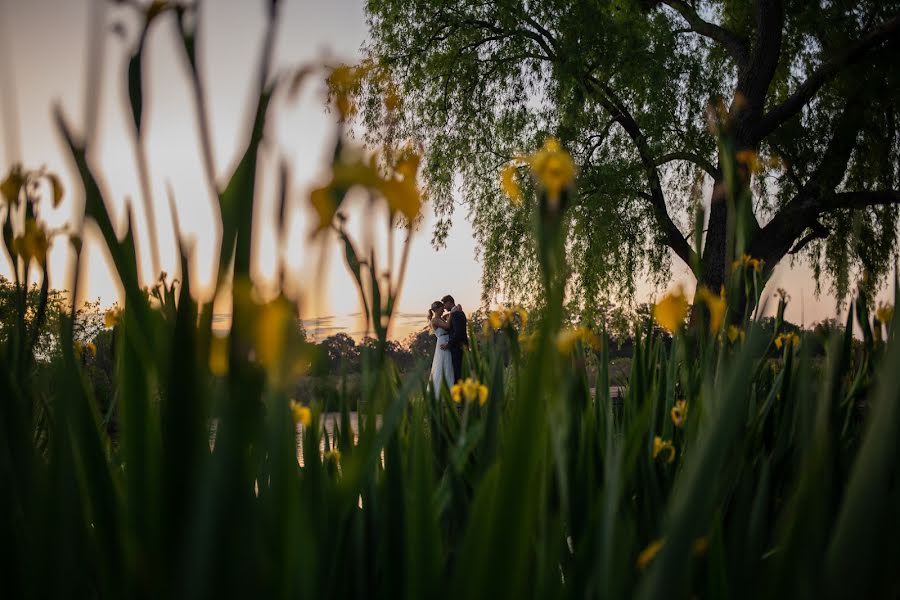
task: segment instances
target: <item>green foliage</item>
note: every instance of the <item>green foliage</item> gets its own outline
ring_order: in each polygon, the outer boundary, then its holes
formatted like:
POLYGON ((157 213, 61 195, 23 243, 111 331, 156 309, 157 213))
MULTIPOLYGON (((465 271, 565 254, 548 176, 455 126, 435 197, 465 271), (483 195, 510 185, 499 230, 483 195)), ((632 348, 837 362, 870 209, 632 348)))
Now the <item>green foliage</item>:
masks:
MULTIPOLYGON (((60 354, 59 329, 63 316, 69 313, 71 304, 68 293, 60 290, 48 289, 47 294, 45 317, 39 325, 36 321, 37 314, 41 301, 41 291, 36 283, 25 290, 0 275, 0 344, 7 344, 15 326, 18 296, 24 295, 25 317, 25 327, 30 330, 36 327, 35 336, 34 355, 46 361, 60 354)), ((104 314, 100 311, 100 301, 87 301, 77 308, 74 317, 74 339, 81 342, 92 342, 103 329, 104 314)))
MULTIPOLYGON (((109 340, 115 363, 116 435, 103 427, 87 365, 76 356, 72 316, 60 317, 59 350, 44 437, 37 436, 33 415, 42 398, 34 379, 19 379, 21 340, 28 326, 18 317, 0 351, 0 576, 10 597, 192 598, 237 597, 575 598, 592 597, 885 597, 897 591, 900 529, 900 369, 899 319, 873 318, 865 294, 860 294, 842 330, 829 335, 825 367, 815 376, 805 337, 795 344, 783 321, 784 303, 769 330, 743 312, 744 337, 710 329, 710 310, 666 338, 646 320, 635 337, 625 398, 610 398, 609 340, 596 344, 597 383, 588 386, 586 345, 559 343, 566 316, 567 214, 573 189, 552 200, 541 191, 528 217, 541 271, 543 306, 528 350, 511 320, 490 336, 473 336, 463 371, 489 393, 465 399, 465 388, 434 392, 425 387, 423 371, 401 379, 386 340, 405 266, 378 269, 375 254, 344 231, 338 215, 324 225, 339 236, 376 335, 360 352, 359 402, 352 406, 347 393, 300 399, 313 407, 288 402, 296 371, 309 366, 309 348, 296 327, 297 306, 283 295, 261 303, 243 269, 249 264, 251 225, 237 216, 253 215, 255 163, 270 88, 263 76, 254 130, 241 163, 220 195, 226 258, 216 289, 233 297, 233 323, 226 340, 212 336, 212 308, 193 299, 188 261, 182 256, 180 281, 147 295, 138 285, 132 230, 117 239, 82 142, 58 119, 86 187, 86 218, 98 224, 127 297, 109 340)), ((749 280, 738 272, 728 281, 730 298, 749 280)), ((272 15, 264 48, 271 49, 272 15)))
MULTIPOLYGON (((668 281, 671 250, 716 291, 728 273, 726 226, 744 208, 728 207, 712 189, 723 187, 723 168, 733 157, 725 156, 709 129, 708 108, 719 106, 734 124, 738 150, 749 149, 763 157, 760 171, 741 185, 753 188, 746 205, 753 224, 744 250, 767 261, 766 274, 783 258, 802 259, 813 267, 818 282, 828 281, 839 302, 848 296, 854 276, 865 269, 874 283, 885 283, 898 248, 898 75, 896 56, 900 3, 871 0, 821 3, 802 0, 778 2, 612 0, 477 3, 458 0, 372 0, 367 4, 372 37, 368 52, 392 70, 402 109, 391 113, 374 101, 367 102, 364 120, 374 139, 418 139, 426 150, 424 175, 438 221, 433 238, 438 247, 446 237, 455 200, 466 203, 483 262, 484 301, 500 298, 534 304, 540 292, 540 265, 530 231, 528 206, 513 207, 501 193, 497 177, 500 167, 550 134, 560 137, 579 167, 579 192, 569 213, 572 223, 568 233, 572 301, 590 317, 605 299, 631 299, 639 276, 658 283, 668 281), (695 210, 705 205, 708 219, 696 262, 687 242, 695 210)), ((369 92, 376 97, 385 91, 376 81, 369 92)))

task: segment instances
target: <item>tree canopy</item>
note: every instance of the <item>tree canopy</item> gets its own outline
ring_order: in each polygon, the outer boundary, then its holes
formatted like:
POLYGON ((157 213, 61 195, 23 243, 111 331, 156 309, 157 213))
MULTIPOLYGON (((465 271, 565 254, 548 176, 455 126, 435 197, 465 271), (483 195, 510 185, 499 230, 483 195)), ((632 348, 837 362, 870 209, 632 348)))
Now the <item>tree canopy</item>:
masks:
MULTIPOLYGON (((42 319, 37 324, 37 316, 40 311, 42 291, 36 284, 24 289, 13 282, 0 275, 0 345, 6 345, 15 326, 20 310, 26 327, 34 338, 33 352, 36 360, 47 362, 59 355, 61 318, 69 315, 71 302, 68 292, 56 289, 48 289, 42 319)), ((104 330, 104 313, 101 309, 99 300, 83 302, 76 310, 73 316, 73 338, 78 343, 94 342, 99 334, 104 330)))
MULTIPOLYGON (((764 261, 764 277, 784 258, 805 260, 841 301, 847 294, 854 272, 863 270, 877 283, 890 271, 898 240, 898 132, 900 2, 876 0, 756 0, 566 0, 473 2, 461 0, 369 0, 370 54, 389 69, 402 107, 389 116, 379 102, 367 101, 362 115, 375 140, 412 138, 424 147, 423 176, 438 220, 433 241, 440 246, 450 228, 455 196, 463 200, 472 221, 484 264, 483 298, 535 299, 538 288, 528 206, 513 207, 501 192, 497 172, 517 154, 538 146, 547 135, 556 135, 571 152, 579 168, 578 195, 572 204, 569 240, 573 301, 587 312, 608 295, 633 295, 638 276, 661 282, 669 278, 672 255, 691 266, 699 281, 717 290, 730 269, 727 224, 742 209, 751 217, 745 250, 764 261), (729 124, 732 156, 745 156, 747 207, 725 201, 723 191, 725 155, 707 120, 712 105, 729 124), (705 207, 704 243, 698 254, 690 236, 696 208, 705 207)), ((373 97, 386 91, 377 81, 370 88, 373 97)))

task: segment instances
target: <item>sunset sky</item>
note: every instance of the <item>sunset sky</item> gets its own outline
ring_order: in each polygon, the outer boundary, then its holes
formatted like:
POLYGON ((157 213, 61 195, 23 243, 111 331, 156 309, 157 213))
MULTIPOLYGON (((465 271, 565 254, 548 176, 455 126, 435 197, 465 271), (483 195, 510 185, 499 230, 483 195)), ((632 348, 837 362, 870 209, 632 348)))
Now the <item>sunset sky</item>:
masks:
MULTIPOLYGON (((43 207, 42 214, 52 228, 71 223, 83 211, 81 193, 50 114, 56 102, 79 132, 87 117, 85 98, 96 104, 98 126, 90 159, 100 174, 111 212, 124 231, 125 208, 129 198, 137 220, 144 282, 156 279, 148 257, 147 224, 137 180, 125 75, 126 65, 138 33, 137 20, 128 8, 103 5, 98 8, 90 0, 0 0, 0 163, 4 176, 11 163, 21 161, 26 168, 47 167, 61 176, 67 191, 60 208, 43 207), (102 45, 104 57, 99 85, 85 91, 88 39, 102 45), (125 36, 112 33, 115 23, 124 24, 125 36)), ((309 82, 296 102, 277 96, 267 124, 267 141, 259 175, 254 261, 255 279, 264 288, 273 282, 279 251, 289 267, 290 290, 301 295, 303 316, 319 338, 340 329, 361 336, 358 299, 335 242, 323 257, 309 239, 311 213, 307 201, 308 191, 323 181, 336 117, 326 110, 322 84, 309 82), (274 180, 279 159, 291 165, 288 239, 280 247, 274 226, 276 207, 274 180)), ((168 15, 153 25, 145 60, 145 137, 163 270, 176 273, 175 237, 166 190, 171 185, 183 238, 195 241, 192 267, 201 284, 210 285, 218 241, 214 197, 204 180, 194 112, 174 16, 168 15)), ((198 51, 206 84, 218 182, 227 181, 248 132, 247 115, 264 23, 262 0, 206 0, 198 51)), ((450 291, 468 311, 479 307, 481 270, 464 207, 458 207, 447 246, 437 251, 430 246, 432 217, 426 205, 426 218, 413 243, 410 264, 392 337, 400 338, 424 324, 429 303, 450 291)), ((363 0, 285 0, 276 42, 275 71, 289 69, 309 62, 356 61, 367 34, 363 0)), ((766 293, 783 286, 793 298, 787 318, 808 324, 834 314, 834 300, 825 294, 816 300, 809 269, 779 267, 766 293)), ((96 232, 85 231, 85 265, 79 296, 110 304, 118 300, 118 285, 111 273, 96 232)), ((71 253, 64 239, 57 238, 50 252, 51 285, 58 288, 71 287, 71 253)), ((352 231, 363 222, 362 203, 350 207, 352 231)), ((641 284, 636 301, 646 301, 661 291, 641 284)), ((0 274, 9 277, 12 267, 5 258, 0 261, 0 274)), ((687 281, 684 268, 676 274, 687 281)))

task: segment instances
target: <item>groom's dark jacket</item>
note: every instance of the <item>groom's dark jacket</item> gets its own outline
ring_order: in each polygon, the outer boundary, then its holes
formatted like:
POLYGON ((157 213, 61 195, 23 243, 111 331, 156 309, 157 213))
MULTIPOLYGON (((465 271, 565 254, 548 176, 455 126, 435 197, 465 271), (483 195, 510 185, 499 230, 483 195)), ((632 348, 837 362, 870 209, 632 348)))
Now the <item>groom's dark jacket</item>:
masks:
POLYGON ((449 333, 448 346, 451 351, 461 351, 464 346, 468 346, 469 342, 467 332, 467 320, 465 315, 462 310, 455 310, 450 313, 450 328, 449 333))

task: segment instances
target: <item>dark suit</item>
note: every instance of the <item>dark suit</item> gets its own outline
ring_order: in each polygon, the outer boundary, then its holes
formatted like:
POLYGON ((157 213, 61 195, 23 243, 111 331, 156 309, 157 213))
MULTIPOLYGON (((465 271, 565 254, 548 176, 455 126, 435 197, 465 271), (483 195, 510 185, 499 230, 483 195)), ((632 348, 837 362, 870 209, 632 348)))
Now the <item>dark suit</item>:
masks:
POLYGON ((455 310, 450 313, 450 323, 449 338, 447 344, 450 351, 454 375, 454 382, 461 380, 462 363, 462 359, 464 348, 467 347, 469 342, 467 332, 467 319, 462 310, 455 310))

